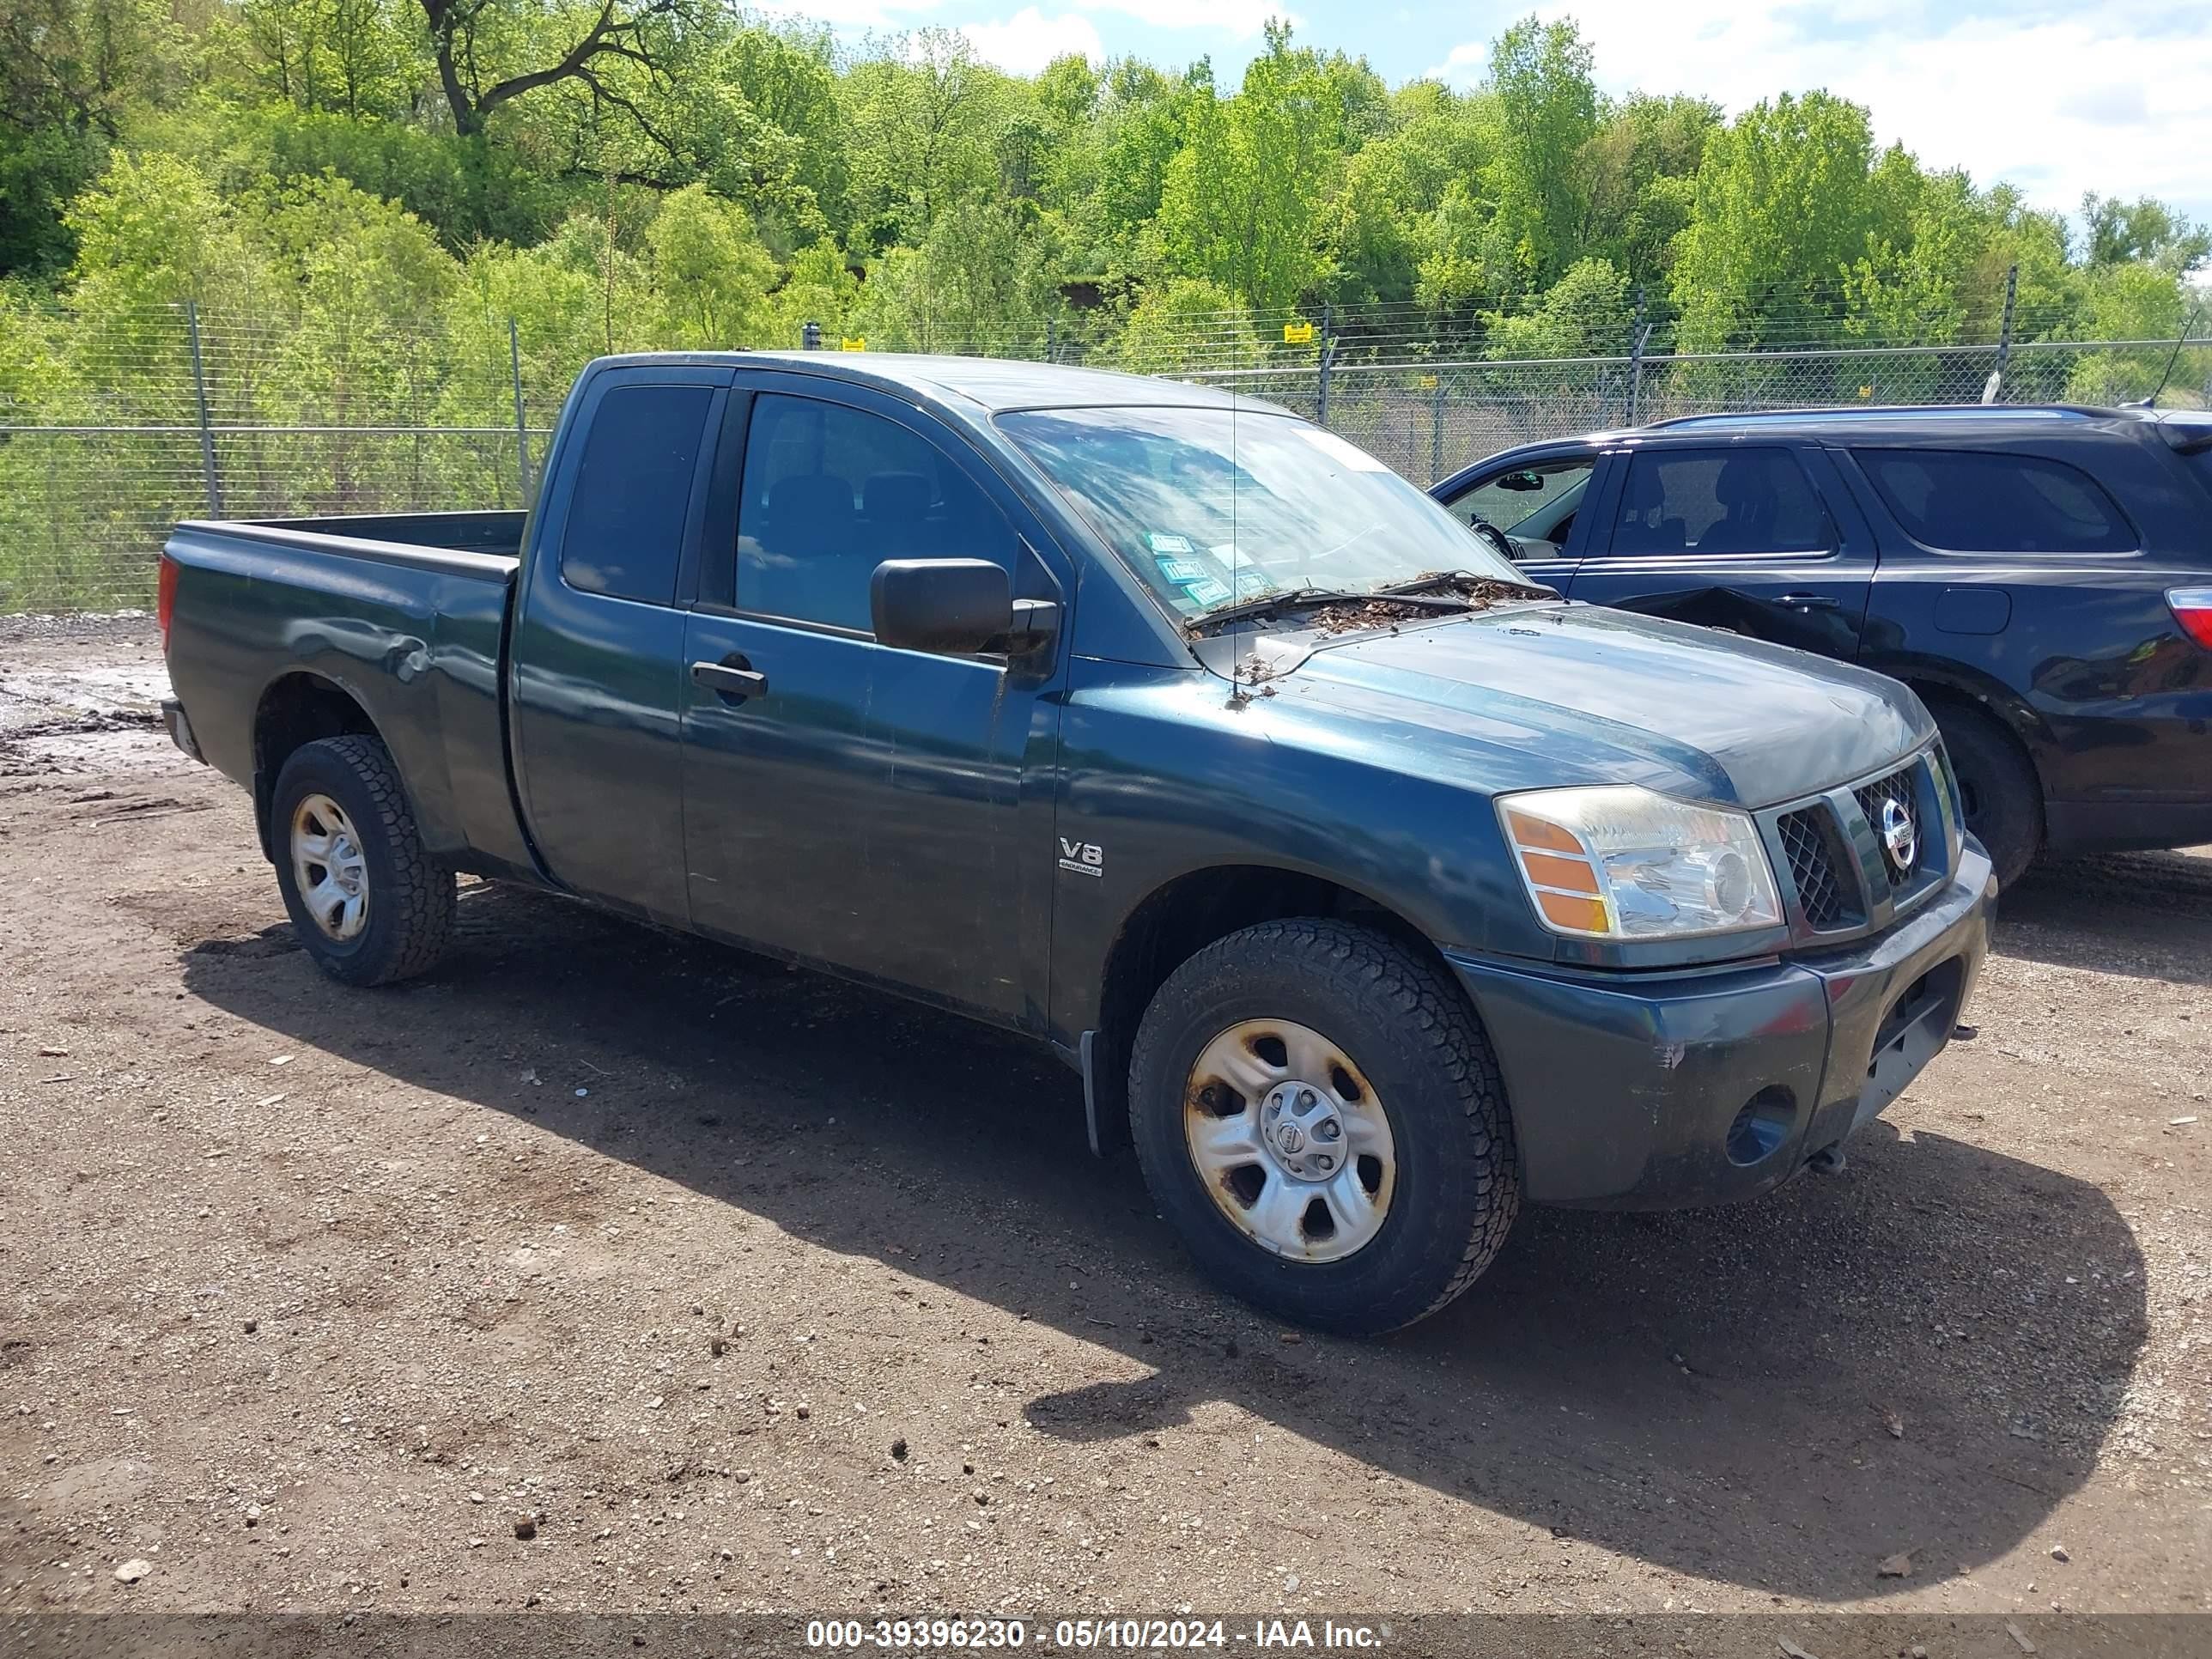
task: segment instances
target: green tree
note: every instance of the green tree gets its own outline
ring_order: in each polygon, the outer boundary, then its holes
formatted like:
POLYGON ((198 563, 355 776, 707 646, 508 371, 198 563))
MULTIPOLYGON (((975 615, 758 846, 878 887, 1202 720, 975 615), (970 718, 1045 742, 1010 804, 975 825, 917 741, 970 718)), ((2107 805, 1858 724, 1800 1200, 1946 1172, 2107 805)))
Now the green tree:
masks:
POLYGON ((2087 228, 2087 264, 2094 270, 2130 263, 2146 263, 2181 274, 2197 270, 2212 258, 2212 228, 2194 223, 2153 198, 2142 198, 2129 204, 2090 191, 2083 199, 2082 211, 2087 228))
POLYGON ((1315 244, 1316 204, 1333 192, 1343 160, 1343 106, 1328 76, 1311 54, 1292 50, 1288 26, 1273 21, 1267 26, 1267 50, 1248 67, 1240 94, 1229 100, 1195 97, 1189 105, 1183 148, 1164 171, 1154 244, 1158 267, 1166 275, 1200 277, 1237 292, 1256 307, 1270 311, 1291 307, 1322 274, 1315 244))
POLYGON ((1634 312, 1628 276, 1604 259, 1590 258, 1573 264, 1532 310, 1513 314, 1490 313, 1485 319, 1488 331, 1487 356, 1499 359, 1610 356, 1625 351, 1634 312))
POLYGON ((1842 279, 1865 251, 1869 222, 1870 130, 1864 108, 1820 91, 1761 102, 1708 137, 1696 183, 1691 221, 1680 236, 1672 282, 1684 349, 1783 343, 1828 336, 1838 325, 1843 309, 1842 279))
POLYGON ((656 343, 671 347, 706 349, 769 344, 767 291, 776 272, 744 211, 710 195, 704 185, 695 184, 668 197, 646 233, 658 306, 653 333, 656 343))
POLYGON ((978 61, 964 35, 933 27, 896 40, 853 67, 840 86, 851 131, 856 235, 870 247, 925 242, 945 207, 992 188, 998 166, 994 146, 1004 78, 978 61))
POLYGON ((1570 262, 1589 215, 1589 185, 1582 169, 1582 152, 1597 131, 1599 101, 1594 80, 1592 52, 1571 20, 1545 24, 1533 15, 1510 27, 1492 47, 1490 73, 1501 142, 1486 180, 1499 227, 1516 263, 1534 286, 1547 286, 1570 262))
POLYGON ((162 0, 10 0, 0 11, 0 276, 20 272, 50 279, 68 264, 73 249, 67 225, 70 202, 100 174, 125 123, 136 111, 167 101, 181 73, 182 40, 162 0))
POLYGON ((921 246, 895 248, 872 270, 853 313, 853 324, 877 349, 1042 356, 1046 325, 1059 314, 1058 296, 1050 275, 1048 249, 1030 229, 1020 209, 977 194, 942 210, 921 246))
POLYGON ((1199 369, 1248 367, 1265 362, 1267 349, 1247 311, 1233 291, 1202 278, 1178 278, 1148 292, 1132 312, 1117 346, 1116 359, 1121 367, 1141 374, 1173 374, 1199 369))

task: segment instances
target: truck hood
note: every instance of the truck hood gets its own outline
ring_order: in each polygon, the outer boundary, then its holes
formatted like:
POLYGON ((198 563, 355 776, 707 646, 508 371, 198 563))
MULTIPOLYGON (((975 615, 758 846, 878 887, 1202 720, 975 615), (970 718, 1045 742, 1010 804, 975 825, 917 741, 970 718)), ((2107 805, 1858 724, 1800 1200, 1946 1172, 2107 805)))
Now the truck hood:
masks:
POLYGON ((1511 608, 1334 638, 1305 629, 1249 635, 1251 672, 1279 690, 1351 714, 1522 753, 1547 769, 1548 781, 1635 781, 1667 792, 1757 808, 1796 799, 1864 776, 1912 750, 1934 731, 1925 708, 1905 686, 1864 670, 1741 636, 1584 604, 1511 608))

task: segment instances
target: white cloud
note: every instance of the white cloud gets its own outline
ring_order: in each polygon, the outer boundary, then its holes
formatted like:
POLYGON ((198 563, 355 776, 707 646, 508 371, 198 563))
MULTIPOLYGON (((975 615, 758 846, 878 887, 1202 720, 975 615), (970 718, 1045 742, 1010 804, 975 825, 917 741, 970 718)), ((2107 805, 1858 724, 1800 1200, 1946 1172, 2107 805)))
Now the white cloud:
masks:
POLYGON ((961 24, 961 27, 978 57, 1012 74, 1032 75, 1042 70, 1054 58, 1077 52, 1097 63, 1107 55, 1097 28, 1087 18, 1067 13, 1048 18, 1032 5, 1002 21, 961 24))
MULTIPOLYGON (((2212 30, 2185 21, 2187 11, 2157 0, 2108 0, 2087 8, 2015 4, 2008 17, 1985 2, 1978 15, 1888 0, 1757 7, 1733 0, 1681 0, 1663 8, 1644 0, 1539 0, 1546 19, 1572 15, 1594 47, 1600 82, 1611 91, 1688 92, 1716 98, 1733 113, 1780 91, 1823 88, 1869 106, 1880 142, 1900 141, 1929 167, 1964 166, 1981 185, 2008 179, 2039 207, 2075 212, 2085 191, 2160 196, 2200 217, 2212 213, 2212 185, 2203 161, 2212 149, 2212 30)), ((1458 45, 1429 73, 1459 85, 1478 82, 1486 70, 1487 40, 1458 45)))

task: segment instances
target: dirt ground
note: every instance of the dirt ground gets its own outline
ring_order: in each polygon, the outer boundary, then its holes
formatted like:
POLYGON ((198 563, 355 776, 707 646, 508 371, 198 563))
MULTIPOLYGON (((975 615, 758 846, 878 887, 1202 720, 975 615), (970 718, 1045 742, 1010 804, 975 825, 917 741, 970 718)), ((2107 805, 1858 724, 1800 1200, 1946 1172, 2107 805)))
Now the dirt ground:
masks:
POLYGON ((1289 1333, 1209 1290, 1156 1220, 1131 1163, 1086 1156, 1077 1079, 1047 1055, 945 1016, 501 886, 465 890, 462 948, 428 979, 371 994, 326 983, 295 945, 239 789, 174 753, 149 719, 161 663, 149 623, 10 620, 0 638, 0 1614, 51 1607, 1169 1612, 1905 1610, 1929 1613, 2205 1612, 2212 1581, 2212 855, 2142 854, 2050 869, 2009 894, 1966 1040, 1851 1146, 1849 1168, 1737 1209, 1656 1218, 1532 1214, 1489 1275, 1443 1316, 1385 1341, 1347 1342, 1289 1333))

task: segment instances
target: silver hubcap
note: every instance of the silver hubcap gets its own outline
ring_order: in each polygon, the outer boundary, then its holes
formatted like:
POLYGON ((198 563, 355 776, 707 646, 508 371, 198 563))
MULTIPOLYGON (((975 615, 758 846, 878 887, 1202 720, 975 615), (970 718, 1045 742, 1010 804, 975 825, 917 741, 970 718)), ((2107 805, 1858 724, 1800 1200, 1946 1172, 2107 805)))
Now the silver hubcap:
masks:
POLYGON ((1224 1215, 1255 1243, 1281 1257, 1310 1261, 1340 1260, 1370 1243, 1387 1217, 1395 1184, 1395 1144, 1377 1095, 1347 1055, 1322 1034, 1296 1023, 1255 1020, 1232 1026, 1208 1042, 1192 1068, 1185 1095, 1184 1125, 1192 1161, 1224 1215))
POLYGON ((295 882, 304 905, 323 934, 335 941, 348 941, 358 935, 367 923, 369 895, 366 862, 356 832, 344 811, 329 796, 318 793, 305 797, 295 808, 290 827, 290 848, 295 882))

